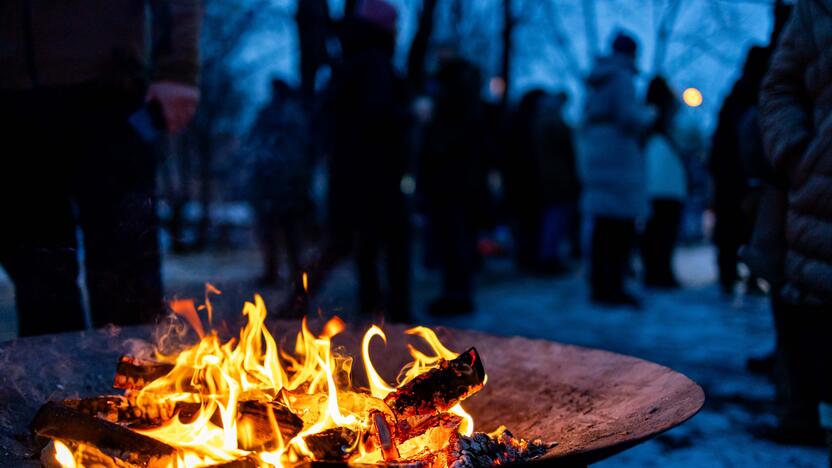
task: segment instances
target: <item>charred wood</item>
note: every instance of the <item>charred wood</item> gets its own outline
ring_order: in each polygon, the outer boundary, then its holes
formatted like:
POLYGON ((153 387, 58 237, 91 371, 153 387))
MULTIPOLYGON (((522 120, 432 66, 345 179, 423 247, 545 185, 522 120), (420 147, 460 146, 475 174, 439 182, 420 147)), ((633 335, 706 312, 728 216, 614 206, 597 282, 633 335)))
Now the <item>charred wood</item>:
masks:
POLYGON ((461 401, 480 390, 483 386, 485 375, 483 364, 476 349, 472 347, 452 360, 442 360, 438 367, 418 376, 386 397, 384 401, 396 416, 400 420, 416 416, 434 414, 447 411, 461 401))
POLYGON ((421 435, 430 430, 441 430, 447 439, 451 432, 456 432, 462 422, 462 418, 456 415, 447 413, 416 416, 398 421, 395 427, 394 440, 398 445, 410 439, 421 435))
POLYGON ((345 427, 337 427, 303 437, 307 447, 313 456, 314 460, 335 461, 346 461, 357 447, 359 434, 345 427))
POLYGON ((38 437, 78 442, 92 446, 109 456, 127 463, 150 467, 163 466, 173 462, 177 452, 175 448, 154 439, 135 432, 112 422, 89 415, 60 403, 49 402, 42 406, 31 423, 31 430, 38 437))
POLYGON ((242 448, 246 450, 274 450, 279 444, 279 436, 286 442, 295 437, 303 429, 303 420, 292 412, 289 408, 278 402, 266 402, 247 401, 238 403, 238 428, 248 424, 252 432, 243 437, 238 437, 242 448), (274 431, 276 426, 279 433, 274 431))
POLYGON ((370 414, 370 418, 374 441, 380 450, 382 456, 385 461, 391 461, 398 460, 400 457, 392 431, 383 412, 378 411, 374 411, 370 414))
MULTIPOLYGON (((110 422, 133 427, 155 427, 178 415, 183 422, 190 422, 201 409, 200 403, 188 402, 179 402, 174 405, 165 404, 155 405, 138 405, 126 396, 113 395, 73 400, 65 400, 61 404, 90 416, 105 419, 110 422)), ((246 424, 252 429, 251 433, 241 438, 242 448, 249 450, 256 448, 270 450, 276 447, 277 437, 274 428, 276 424, 284 440, 289 440, 298 434, 303 426, 303 421, 286 406, 278 402, 243 401, 238 403, 238 422, 246 424)), ((217 412, 210 421, 221 428, 222 422, 217 412)))
POLYGON ((174 368, 174 364, 146 360, 135 358, 128 356, 121 356, 117 365, 114 381, 114 388, 121 389, 137 390, 143 388, 148 384, 153 381, 168 374, 174 368))

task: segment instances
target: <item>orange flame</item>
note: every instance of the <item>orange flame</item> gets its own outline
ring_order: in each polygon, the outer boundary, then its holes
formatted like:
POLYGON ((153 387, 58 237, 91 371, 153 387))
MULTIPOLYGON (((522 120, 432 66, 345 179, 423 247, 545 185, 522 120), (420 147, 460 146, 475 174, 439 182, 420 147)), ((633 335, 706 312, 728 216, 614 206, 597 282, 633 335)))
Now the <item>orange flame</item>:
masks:
MULTIPOLYGON (((350 377, 352 358, 333 351, 332 340, 347 327, 340 318, 334 317, 325 323, 320 334, 314 335, 305 317, 296 336, 293 353, 280 349, 265 324, 266 308, 262 298, 255 294, 253 302, 244 303, 243 314, 248 320, 238 337, 223 341, 215 330, 205 333, 192 300, 176 300, 171 305, 171 309, 190 324, 202 338, 196 344, 172 356, 157 352, 156 359, 174 364, 173 370, 135 393, 135 403, 141 407, 172 407, 181 402, 199 403, 199 411, 186 422, 178 415, 158 427, 137 431, 178 448, 180 455, 170 468, 186 468, 225 462, 245 457, 257 460, 265 466, 281 466, 285 463, 315 458, 305 441, 309 436, 332 428, 346 428, 358 435, 371 431, 370 409, 388 410, 382 400, 387 395, 419 375, 440 365, 441 361, 455 358, 457 354, 443 345, 433 331, 424 327, 415 327, 405 332, 422 339, 430 350, 426 353, 408 345, 413 361, 402 369, 396 386, 389 385, 377 372, 370 355, 369 346, 373 338, 379 337, 386 343, 386 334, 374 324, 367 330, 362 341, 362 359, 370 390, 369 396, 353 389, 350 377), (273 412, 269 409, 268 420, 275 438, 276 449, 254 453, 241 447, 251 447, 255 432, 252 423, 237 413, 238 402, 252 399, 262 401, 280 400, 303 419, 303 428, 293 437, 285 440, 273 412)), ((381 460, 378 450, 365 449, 357 436, 351 461, 372 462, 381 460)), ((474 421, 458 404, 450 411, 464 419, 459 431, 464 434, 472 434, 474 421)), ((205 306, 210 324, 213 314, 208 294, 221 294, 214 286, 206 285, 205 306)), ((425 448, 421 440, 412 444, 414 452, 425 448)))
POLYGON ((76 468, 77 464, 74 456, 72 452, 65 444, 58 440, 55 440, 53 445, 55 451, 54 458, 57 463, 63 468, 76 468))

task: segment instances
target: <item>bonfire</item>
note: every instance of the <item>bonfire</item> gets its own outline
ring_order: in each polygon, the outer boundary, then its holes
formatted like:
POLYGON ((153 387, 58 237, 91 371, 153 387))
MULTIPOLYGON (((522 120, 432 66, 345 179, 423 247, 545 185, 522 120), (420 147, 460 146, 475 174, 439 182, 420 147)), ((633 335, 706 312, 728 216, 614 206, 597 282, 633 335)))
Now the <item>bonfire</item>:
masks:
POLYGON ((151 357, 122 356, 117 364, 114 385, 122 394, 45 403, 32 422, 33 433, 45 444, 40 457, 46 467, 145 467, 186 468, 207 466, 242 467, 292 466, 309 462, 420 467, 457 467, 490 466, 530 460, 542 455, 554 444, 515 437, 503 426, 491 433, 475 432, 475 422, 461 404, 488 382, 480 356, 474 346, 458 354, 442 344, 433 329, 418 326, 405 331, 422 342, 424 346, 407 345, 412 361, 405 365, 393 383, 379 375, 370 355, 370 341, 388 339, 380 327, 372 325, 363 336, 360 357, 367 384, 359 387, 352 379, 354 357, 332 345, 332 339, 346 328, 338 317, 328 320, 317 335, 303 319, 291 352, 281 348, 266 326, 266 306, 258 294, 242 308, 247 321, 237 337, 224 341, 213 327, 210 299, 197 309, 192 301, 176 301, 171 309, 186 321, 199 337, 198 341, 173 353, 164 353, 164 336, 151 357))

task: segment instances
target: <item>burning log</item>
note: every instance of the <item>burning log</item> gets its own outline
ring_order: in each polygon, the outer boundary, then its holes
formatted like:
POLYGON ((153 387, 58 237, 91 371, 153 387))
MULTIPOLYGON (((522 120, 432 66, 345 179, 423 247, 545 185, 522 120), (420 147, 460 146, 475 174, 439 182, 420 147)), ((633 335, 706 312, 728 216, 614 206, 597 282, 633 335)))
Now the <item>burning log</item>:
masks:
POLYGON ((358 434, 350 429, 345 427, 338 427, 305 436, 304 441, 307 447, 312 454, 314 460, 329 461, 346 461, 357 447, 358 441, 358 434))
POLYGON ((83 412, 55 402, 48 402, 40 408, 31 424, 31 429, 35 436, 81 443, 94 447, 103 454, 126 463, 150 467, 164 467, 174 463, 177 451, 171 446, 108 421, 88 415, 83 412))
POLYGON ((374 435, 374 442, 379 448, 383 458, 386 461, 391 461, 398 460, 400 457, 393 434, 383 412, 377 411, 373 411, 370 415, 370 420, 372 423, 372 428, 374 435))
POLYGON ((137 390, 141 389, 151 382, 166 375, 173 370, 174 364, 145 360, 128 356, 121 356, 118 362, 113 386, 118 389, 137 390))
POLYGON ((485 377, 485 373, 482 362, 476 349, 472 347, 452 360, 442 360, 438 367, 418 376, 386 397, 384 401, 396 416, 398 420, 406 419, 411 417, 446 412, 458 403, 482 388, 485 377))
MULTIPOLYGON (((179 402, 174 405, 138 405, 127 397, 114 395, 72 400, 65 400, 61 404, 90 416, 105 419, 110 422, 130 426, 137 426, 145 428, 157 426, 171 419, 177 414, 186 422, 192 420, 201 407, 200 403, 188 402, 179 402)), ((277 402, 243 401, 238 403, 237 411, 238 419, 252 429, 251 433, 241 438, 245 449, 252 447, 273 449, 277 438, 273 428, 276 424, 283 438, 289 440, 299 433, 303 426, 303 421, 286 406, 277 402)), ((222 422, 217 412, 210 421, 221 428, 222 422)))
POLYGON ((398 422, 395 427, 394 439, 396 443, 400 444, 408 440, 421 435, 430 430, 441 430, 447 437, 452 432, 456 432, 462 422, 462 418, 456 415, 447 413, 411 417, 398 422))
POLYGON ((267 402, 245 401, 239 403, 237 409, 239 427, 246 426, 250 428, 250 432, 240 439, 241 448, 247 450, 274 450, 278 444, 278 437, 282 437, 284 441, 288 441, 297 435, 303 428, 303 420, 292 412, 285 406, 277 402, 267 402), (278 429, 279 434, 275 434, 275 425, 278 429))

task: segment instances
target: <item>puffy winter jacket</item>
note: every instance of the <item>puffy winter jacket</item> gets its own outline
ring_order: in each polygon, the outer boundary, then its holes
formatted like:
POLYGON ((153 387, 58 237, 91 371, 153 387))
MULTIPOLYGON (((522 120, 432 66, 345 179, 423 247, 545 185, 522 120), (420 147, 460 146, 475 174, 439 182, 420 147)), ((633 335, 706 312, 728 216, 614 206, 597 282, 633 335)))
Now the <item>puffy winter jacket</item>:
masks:
POLYGON ((594 216, 633 218, 647 214, 646 165, 640 142, 646 130, 653 123, 654 113, 637 98, 634 85, 635 73, 632 59, 618 55, 599 59, 588 79, 589 86, 584 114, 584 124, 579 134, 579 172, 583 186, 581 205, 585 213, 594 216))
POLYGON ((800 0, 797 5, 774 53, 769 71, 762 86, 760 102, 760 122, 767 154, 776 170, 789 178, 790 182, 786 228, 787 251, 785 267, 789 290, 796 291, 799 300, 806 302, 832 304, 832 0, 800 0))

